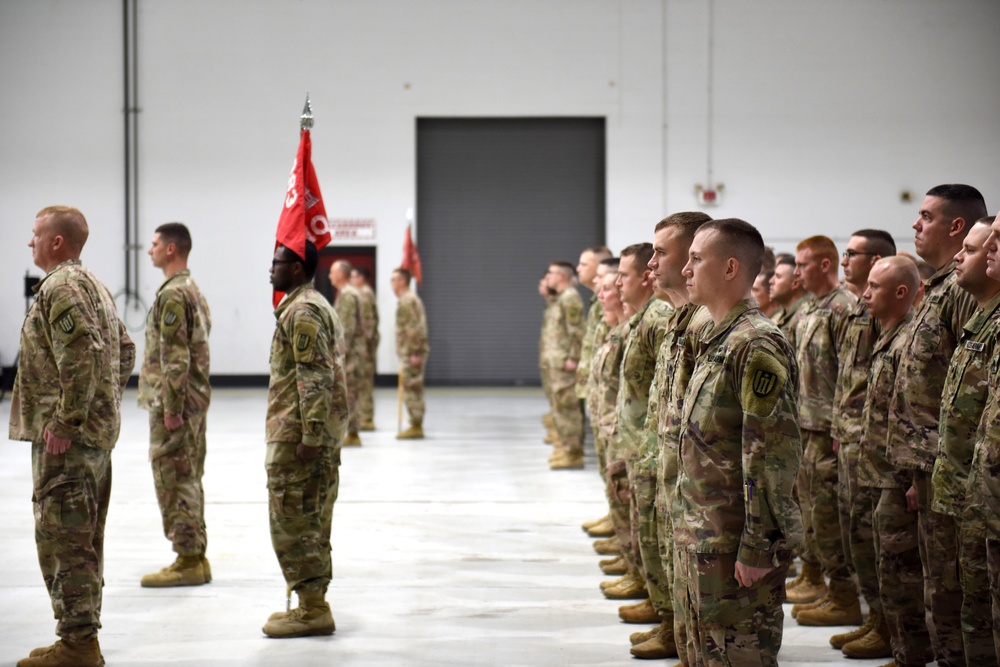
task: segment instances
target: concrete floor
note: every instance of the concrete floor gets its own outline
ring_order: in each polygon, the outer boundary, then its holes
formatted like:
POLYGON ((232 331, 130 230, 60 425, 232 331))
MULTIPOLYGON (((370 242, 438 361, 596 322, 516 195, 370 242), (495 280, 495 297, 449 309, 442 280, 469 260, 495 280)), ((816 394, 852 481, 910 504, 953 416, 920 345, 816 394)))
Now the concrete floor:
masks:
MULTIPOLYGON (((114 455, 114 486, 107 530, 102 647, 108 666, 226 665, 313 666, 621 665, 630 662, 628 635, 648 627, 622 624, 617 618, 618 604, 600 595, 598 558, 578 524, 603 514, 606 504, 591 453, 586 471, 549 472, 539 420, 546 404, 539 389, 444 389, 428 391, 427 440, 397 442, 395 391, 377 392, 377 432, 363 435, 364 447, 345 450, 333 528, 334 579, 329 596, 338 629, 332 637, 279 640, 266 639, 259 629, 269 613, 284 608, 284 584, 268 538, 263 431, 265 390, 216 390, 208 422, 209 452, 205 480, 209 550, 215 581, 204 587, 153 590, 139 588, 139 577, 174 560, 163 536, 147 460, 147 419, 132 391, 126 394, 122 433, 114 455)), ((54 642, 54 624, 35 556, 28 443, 0 441, 0 522, 4 527, 0 550, 0 664, 13 664, 31 649, 54 642)), ((827 638, 841 629, 806 629, 787 617, 781 665, 882 665, 889 660, 849 661, 828 646, 827 638)), ((7 424, 10 400, 0 403, 0 419, 7 424)))

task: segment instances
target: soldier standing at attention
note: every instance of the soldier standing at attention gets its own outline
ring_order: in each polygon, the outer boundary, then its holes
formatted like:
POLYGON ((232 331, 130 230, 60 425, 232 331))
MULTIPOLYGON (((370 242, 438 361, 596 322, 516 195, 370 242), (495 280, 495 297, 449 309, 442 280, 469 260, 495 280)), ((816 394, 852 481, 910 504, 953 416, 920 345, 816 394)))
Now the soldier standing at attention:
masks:
POLYGON ((546 333, 548 325, 549 310, 554 302, 555 295, 547 285, 547 273, 543 273, 538 286, 539 295, 543 298, 545 304, 539 341, 539 370, 544 395, 550 410, 542 415, 542 422, 546 432, 546 436, 543 441, 547 444, 554 444, 557 440, 553 415, 551 411, 551 391, 548 384, 549 379, 545 369, 546 333))
POLYGON ((825 236, 814 236, 803 241, 797 246, 795 275, 813 298, 804 308, 796 330, 796 359, 799 371, 799 419, 804 450, 797 486, 805 532, 802 575, 787 590, 788 601, 798 603, 790 610, 794 617, 811 601, 815 607, 823 607, 821 616, 806 619, 813 625, 860 625, 862 621, 858 593, 851 579, 845 556, 837 503, 838 467, 833 445, 832 426, 838 362, 838 324, 855 305, 857 299, 838 283, 838 253, 834 242, 825 236), (824 573, 831 579, 829 590, 823 579, 824 573))
POLYGON ((100 667, 105 665, 98 641, 102 603, 104 531, 111 491, 111 452, 119 436, 121 394, 135 363, 135 348, 118 316, 110 291, 82 265, 79 258, 90 231, 83 215, 75 208, 54 205, 37 213, 30 242, 35 265, 47 273, 34 289, 36 296, 25 319, 20 336, 20 367, 15 380, 10 413, 9 439, 31 441, 35 536, 41 572, 49 594, 60 640, 48 647, 35 649, 17 667, 100 667))
POLYGON ((993 640, 985 532, 985 526, 978 512, 965 513, 970 469, 973 457, 977 430, 985 408, 989 379, 989 363, 995 351, 1000 327, 1000 282, 987 275, 985 242, 990 235, 993 217, 979 219, 971 228, 956 259, 956 283, 976 300, 977 309, 965 325, 950 363, 942 395, 938 452, 932 476, 932 510, 954 517, 957 525, 957 540, 950 551, 942 548, 941 555, 950 558, 950 569, 959 571, 963 592, 961 627, 966 660, 971 665, 995 663, 997 656, 993 640))
POLYGON ((769 284, 770 290, 770 299, 780 307, 771 317, 783 332, 794 350, 796 344, 795 331, 804 306, 808 301, 809 295, 802 286, 800 279, 795 276, 795 259, 793 255, 783 254, 777 257, 775 270, 769 284))
POLYGON ((706 307, 715 326, 701 337, 699 353, 683 401, 674 532, 679 572, 675 582, 685 582, 678 598, 684 602, 684 613, 690 664, 711 666, 736 665, 775 666, 781 643, 785 577, 793 549, 802 542, 801 513, 791 494, 801 450, 796 400, 797 374, 793 351, 776 325, 756 308, 749 292, 761 265, 765 246, 757 229, 740 219, 725 219, 706 223, 696 232, 683 273, 691 302, 706 307))
POLYGON ((205 555, 207 542, 202 481, 206 454, 206 415, 210 400, 209 366, 210 362, 208 339, 211 327, 209 307, 186 267, 192 243, 189 231, 184 224, 175 222, 162 225, 156 229, 149 252, 153 266, 162 270, 165 277, 147 317, 145 349, 139 384, 139 406, 149 411, 150 431, 150 460, 165 535, 178 555, 174 563, 158 572, 143 576, 141 586, 148 587, 200 585, 211 582, 211 568, 205 555))
MULTIPOLYGON (((871 315, 865 302, 861 299, 837 326, 840 333, 837 382, 834 400, 833 425, 834 444, 838 459, 838 507, 847 563, 856 576, 860 591, 869 607, 869 615, 862 626, 852 631, 835 635, 830 640, 831 645, 852 658, 878 658, 892 656, 888 630, 881 612, 872 513, 877 497, 870 487, 859 487, 857 479, 857 465, 863 426, 863 411, 867 398, 868 376, 875 344, 880 332, 878 320, 871 315)), ((841 261, 845 281, 854 293, 862 294, 867 287, 870 270, 878 259, 895 255, 896 249, 892 235, 883 230, 861 229, 851 235, 841 261)), ((797 620, 805 624, 804 617, 813 619, 824 613, 823 609, 801 611, 797 620)))
POLYGON ((354 267, 351 271, 351 283, 359 292, 361 296, 362 320, 362 334, 366 344, 366 354, 361 365, 357 395, 358 423, 359 431, 374 431, 374 406, 373 395, 376 370, 377 350, 380 342, 378 309, 376 296, 370 284, 371 275, 366 267, 354 267))
POLYGON ((916 510, 908 506, 906 495, 912 476, 908 471, 892 465, 887 458, 890 443, 889 414, 895 379, 907 340, 906 332, 912 323, 912 307, 919 290, 920 281, 916 265, 908 257, 897 256, 880 259, 870 270, 866 289, 862 295, 872 316, 878 320, 881 332, 874 345, 865 406, 862 417, 862 431, 857 469, 859 486, 871 490, 856 496, 853 514, 862 516, 867 510, 858 506, 865 501, 873 502, 872 515, 881 611, 885 620, 894 659, 893 667, 913 667, 926 665, 931 656, 930 639, 926 625, 923 592, 923 573, 919 553, 916 510))
POLYGON ((270 531, 273 546, 288 588, 289 603, 292 590, 298 594, 299 606, 293 610, 272 614, 261 630, 270 637, 281 638, 332 634, 336 626, 325 597, 332 575, 330 536, 333 508, 339 489, 340 446, 348 423, 347 387, 342 357, 343 341, 338 318, 330 303, 311 285, 319 261, 316 247, 307 240, 304 259, 282 245, 275 250, 271 270, 271 283, 275 290, 287 293, 275 311, 277 321, 270 352, 270 378, 266 427, 267 451, 265 464, 268 478, 270 531))
POLYGON ((347 435, 342 444, 346 446, 358 446, 362 444, 359 436, 358 389, 364 381, 365 360, 368 355, 368 342, 365 338, 361 294, 350 282, 351 266, 347 260, 337 260, 331 265, 328 278, 337 291, 334 306, 341 324, 345 346, 344 363, 347 382, 350 415, 347 435))
POLYGON ((584 467, 583 450, 583 414, 576 392, 576 376, 586 324, 584 317, 582 300, 573 284, 575 269, 567 262, 552 262, 545 277, 547 287, 557 294, 547 310, 543 335, 543 366, 548 378, 551 406, 557 439, 554 451, 549 461, 551 469, 580 469, 584 467))
POLYGON ((392 289, 398 300, 396 316, 396 349, 402 377, 403 397, 410 419, 410 426, 397 435, 397 439, 422 439, 424 435, 422 425, 425 411, 424 390, 424 375, 429 351, 427 322, 422 301, 410 288, 411 274, 406 269, 398 268, 393 272, 391 279, 392 289))
POLYGON ((966 664, 960 619, 963 592, 953 567, 957 527, 954 517, 934 510, 931 504, 931 475, 939 450, 939 420, 945 379, 952 356, 976 305, 972 296, 956 284, 954 259, 974 221, 986 216, 985 202, 979 191, 967 185, 941 185, 929 190, 920 207, 918 218, 913 224, 915 249, 918 255, 938 271, 924 282, 924 296, 907 333, 908 343, 900 364, 890 415, 890 439, 889 462, 913 472, 913 485, 907 497, 919 511, 921 555, 924 560, 926 593, 931 605, 931 636, 935 658, 941 667, 956 667, 966 664))

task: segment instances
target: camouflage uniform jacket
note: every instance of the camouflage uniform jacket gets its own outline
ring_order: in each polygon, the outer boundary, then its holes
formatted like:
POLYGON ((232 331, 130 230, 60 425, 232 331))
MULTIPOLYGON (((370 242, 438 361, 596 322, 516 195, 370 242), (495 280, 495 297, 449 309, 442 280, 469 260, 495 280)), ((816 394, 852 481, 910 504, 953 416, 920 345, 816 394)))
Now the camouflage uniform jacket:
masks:
POLYGON ((407 359, 413 355, 426 357, 429 352, 427 323, 424 308, 421 300, 413 291, 407 290, 399 297, 396 314, 396 346, 397 356, 401 359, 407 359))
POLYGON ((374 361, 380 341, 378 308, 376 295, 369 285, 365 285, 358 290, 361 297, 361 325, 362 333, 367 345, 367 357, 370 361, 374 361))
POLYGON ((986 524, 989 538, 1000 541, 1000 346, 996 346, 989 366, 988 379, 988 395, 984 412, 977 431, 975 448, 968 485, 969 505, 986 524))
POLYGON ((9 439, 42 443, 46 429, 56 436, 84 446, 106 450, 113 449, 119 436, 122 392, 135 364, 135 347, 118 317, 111 293, 77 260, 68 260, 51 269, 34 288, 36 297, 25 318, 20 337, 20 357, 10 409, 9 439))
POLYGON ((954 516, 961 516, 965 503, 970 468, 973 457, 977 428, 983 415, 987 396, 989 363, 993 356, 1000 327, 1000 295, 996 295, 983 307, 976 310, 972 318, 965 324, 963 334, 952 358, 943 390, 940 414, 939 449, 932 477, 933 496, 932 510, 954 516))
POLYGON ((793 349, 797 349, 796 331, 798 324, 803 312, 803 308, 809 301, 809 296, 803 296, 792 304, 786 308, 782 308, 773 315, 773 319, 778 327, 782 330, 793 349))
POLYGON ((147 316, 144 357, 139 380, 138 402, 140 407, 155 412, 187 417, 206 412, 210 402, 211 390, 209 378, 210 357, 208 340, 211 327, 211 317, 208 305, 191 276, 189 271, 185 269, 166 279, 159 289, 152 307, 147 316))
POLYGON ((568 287, 554 297, 551 307, 546 309, 543 331, 543 366, 552 369, 563 370, 567 360, 579 361, 585 330, 586 322, 583 316, 583 301, 574 287, 568 287))
POLYGON ((738 561, 753 567, 770 567, 778 564, 778 553, 800 547, 804 539, 800 512, 791 492, 802 455, 795 391, 798 379, 792 349, 778 327, 748 300, 743 300, 701 340, 701 350, 685 393, 679 451, 679 471, 676 489, 675 540, 678 547, 697 553, 737 553, 738 561))
POLYGON ((338 290, 335 300, 334 307, 340 321, 344 344, 344 355, 345 369, 351 377, 351 371, 356 370, 360 362, 368 356, 369 341, 365 335, 364 321, 361 295, 357 288, 348 283, 338 290))
POLYGON ((627 321, 618 324, 610 329, 603 342, 595 351, 591 371, 591 384, 593 388, 589 396, 588 405, 594 430, 596 434, 607 442, 614 436, 617 398, 620 385, 620 370, 625 341, 629 332, 629 325, 627 321))
POLYGON ((339 447, 346 432, 348 416, 346 380, 341 351, 343 347, 341 325, 335 311, 326 298, 307 283, 287 294, 275 311, 277 322, 270 351, 270 378, 266 424, 267 443, 302 444, 315 447, 339 447))
POLYGON ((838 351, 837 346, 840 336, 837 328, 849 311, 854 307, 856 300, 849 292, 838 286, 823 296, 815 297, 805 306, 796 329, 796 359, 800 374, 798 389, 799 395, 799 423, 803 430, 831 432, 838 368, 838 351))
POLYGON ((963 331, 976 306, 974 299, 957 285, 954 273, 955 262, 951 262, 924 282, 925 296, 907 333, 908 342, 896 378, 896 387, 890 413, 890 429, 893 442, 899 445, 889 447, 888 458, 890 462, 899 467, 931 471, 938 451, 938 431, 942 393, 951 358, 963 331))
POLYGON ((713 328, 714 324, 707 309, 688 303, 674 310, 666 329, 656 362, 653 384, 650 391, 646 428, 647 446, 660 455, 659 463, 662 467, 662 479, 668 483, 676 480, 678 468, 677 451, 682 424, 683 403, 684 393, 694 368, 696 353, 703 335, 713 328))
POLYGON ((881 332, 872 350, 872 364, 869 372, 867 396, 862 415, 862 430, 857 468, 859 486, 871 488, 908 488, 912 480, 912 473, 900 470, 888 462, 887 455, 889 437, 900 437, 890 433, 888 424, 890 407, 896 376, 907 338, 906 333, 912 323, 913 315, 911 310, 892 328, 881 332))
POLYGON ((644 430, 649 402, 650 388, 653 381, 657 357, 665 336, 672 311, 669 304, 652 296, 629 320, 629 330, 622 356, 620 385, 616 405, 617 420, 615 442, 619 454, 616 458, 635 460, 645 453, 645 441, 644 430))
POLYGON ((579 399, 585 400, 587 396, 591 362, 595 349, 600 346, 595 339, 598 327, 603 321, 603 307, 594 294, 590 300, 585 332, 581 347, 580 359, 576 372, 576 394, 579 399))
POLYGON ((838 326, 842 336, 839 342, 838 371, 834 402, 832 435, 837 442, 860 443, 862 432, 862 414, 867 398, 868 376, 871 365, 874 345, 880 333, 880 324, 868 311, 867 305, 859 300, 854 309, 845 314, 845 321, 838 326))

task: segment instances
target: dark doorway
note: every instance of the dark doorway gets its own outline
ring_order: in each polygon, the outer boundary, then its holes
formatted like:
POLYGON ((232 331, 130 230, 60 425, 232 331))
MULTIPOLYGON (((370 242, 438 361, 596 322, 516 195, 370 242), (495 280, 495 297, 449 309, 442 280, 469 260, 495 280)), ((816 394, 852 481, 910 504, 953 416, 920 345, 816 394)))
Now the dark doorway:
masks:
MULTIPOLYGON (((537 283, 551 261, 563 259, 576 264, 581 249, 605 242, 605 122, 603 118, 425 118, 417 120, 417 239, 425 277, 420 291, 427 311, 431 350, 426 376, 429 383, 498 385, 539 384, 538 347, 543 307, 537 283)), ((580 290, 586 300, 591 292, 580 290)))

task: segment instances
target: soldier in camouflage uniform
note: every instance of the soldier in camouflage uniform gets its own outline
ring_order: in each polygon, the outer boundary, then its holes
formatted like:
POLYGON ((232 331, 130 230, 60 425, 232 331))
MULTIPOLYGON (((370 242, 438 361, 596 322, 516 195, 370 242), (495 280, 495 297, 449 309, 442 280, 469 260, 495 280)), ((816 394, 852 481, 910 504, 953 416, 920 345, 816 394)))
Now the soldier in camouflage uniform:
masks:
POLYGON ((985 240, 990 236, 992 219, 983 217, 974 225, 964 240, 963 249, 956 257, 956 284, 975 298, 978 307, 964 329, 950 364, 942 395, 938 451, 932 476, 932 510, 954 517, 958 527, 958 540, 949 556, 960 573, 963 592, 961 627, 967 664, 974 665, 993 663, 997 657, 992 634, 985 526, 977 512, 965 514, 968 479, 974 451, 976 431, 983 413, 987 396, 989 362, 995 350, 1000 326, 1000 282, 987 276, 985 240))
POLYGON ((800 280, 794 275, 795 265, 795 256, 784 254, 777 258, 775 270, 770 282, 770 298, 780 307, 771 317, 782 331, 794 349, 796 345, 795 332, 805 304, 809 301, 809 295, 802 286, 800 280))
POLYGON ((358 392, 364 380, 370 344, 365 334, 365 322, 361 293, 350 283, 351 265, 347 260, 336 260, 331 266, 329 272, 329 280, 337 291, 334 306, 341 324, 345 345, 344 362, 348 391, 348 399, 350 414, 347 437, 343 441, 343 446, 360 446, 359 427, 358 392))
POLYGON ((267 445, 266 466, 268 481, 271 540, 289 590, 297 592, 300 606, 290 611, 273 613, 262 628, 269 637, 280 638, 333 634, 336 626, 325 597, 332 575, 330 536, 333 508, 339 489, 340 446, 347 429, 349 414, 341 325, 332 306, 311 284, 319 261, 315 246, 307 241, 304 260, 282 245, 274 253, 270 280, 275 290, 287 293, 275 311, 277 322, 270 353, 270 379, 266 427, 267 445))
MULTIPOLYGON (((995 647, 1000 648, 1000 346, 996 346, 988 367, 988 383, 985 409, 978 428, 968 484, 968 505, 962 516, 980 520, 985 529, 985 544, 992 612, 992 626, 995 647)), ((991 233, 984 246, 987 252, 987 275, 994 280, 1000 281, 1000 222, 995 215, 991 224, 991 233)), ((972 558, 963 558, 963 562, 972 562, 972 558)))
POLYGON ((700 340, 700 352, 685 393, 678 455, 677 510, 673 517, 678 569, 685 589, 679 594, 685 617, 689 661, 696 665, 776 665, 782 637, 784 582, 792 551, 802 540, 801 516, 791 493, 802 452, 795 394, 798 379, 793 350, 778 328, 755 307, 748 293, 761 264, 765 245, 756 229, 742 220, 729 219, 705 223, 695 235, 684 271, 691 301, 708 309, 715 327, 700 340))
POLYGON ((550 410, 542 415, 542 423, 547 433, 543 441, 547 444, 554 444, 557 440, 551 406, 551 391, 548 383, 550 379, 545 371, 545 340, 546 326, 549 308, 553 305, 555 294, 548 288, 546 280, 547 273, 542 275, 538 287, 539 295, 543 298, 545 305, 543 312, 543 323, 540 330, 539 347, 539 371, 543 392, 550 410))
MULTIPOLYGON (((861 299, 837 326, 841 334, 832 428, 838 459, 838 503, 846 560, 855 575, 861 593, 869 607, 869 615, 862 626, 852 631, 835 635, 830 640, 831 645, 853 658, 875 658, 892 656, 888 630, 881 612, 872 513, 877 497, 870 487, 859 487, 857 480, 857 466, 863 424, 862 415, 867 396, 868 376, 874 346, 880 332, 878 321, 869 312, 866 303, 861 299)), ((871 266, 882 257, 895 255, 895 243, 890 233, 881 230, 863 229, 853 233, 849 240, 841 262, 844 272, 844 280, 854 293, 861 294, 866 290, 871 266)))
POLYGON ((425 411, 424 390, 424 375, 429 351, 427 322, 422 301, 410 288, 411 275, 406 269, 398 268, 392 274, 391 283, 392 289, 398 300, 395 325, 396 333, 396 350, 399 361, 403 400, 409 414, 410 426, 397 435, 397 439, 420 439, 424 437, 422 426, 425 411))
POLYGON ((374 431, 374 404, 373 395, 376 370, 377 350, 380 342, 379 319, 376 296, 370 284, 371 276, 366 267, 353 267, 351 273, 351 283, 359 292, 361 296, 362 322, 362 333, 366 344, 365 355, 361 364, 357 394, 358 427, 360 431, 374 431))
POLYGON ((924 283, 924 296, 908 334, 908 342, 896 379, 896 387, 890 415, 891 441, 899 444, 889 448, 888 459, 896 466, 912 471, 913 489, 919 508, 921 549, 926 577, 925 584, 933 621, 931 625, 935 658, 941 666, 966 665, 961 627, 962 589, 956 573, 957 526, 954 517, 934 510, 931 504, 931 474, 938 452, 941 399, 950 360, 975 307, 975 299, 956 284, 954 256, 961 250, 963 241, 974 221, 987 214, 982 196, 976 189, 966 185, 943 185, 931 189, 924 198, 914 227, 916 252, 938 272, 924 283))
POLYGON ((862 620, 857 590, 851 579, 844 551, 837 497, 838 461, 833 445, 832 424, 838 363, 839 324, 856 303, 855 297, 837 283, 839 254, 832 240, 824 236, 814 236, 803 241, 797 246, 795 275, 813 298, 804 308, 796 333, 796 358, 799 371, 799 414, 804 450, 801 469, 797 480, 798 496, 801 503, 806 543, 802 556, 803 574, 800 583, 789 586, 788 599, 799 604, 814 603, 813 613, 804 617, 797 617, 802 607, 793 607, 792 613, 802 625, 860 625, 862 620), (830 579, 830 587, 827 591, 817 565, 830 579))
POLYGON ((36 649, 16 664, 20 667, 97 667, 105 665, 97 638, 102 604, 104 531, 111 490, 111 451, 119 438, 121 394, 135 363, 135 348, 119 318, 110 292, 78 260, 89 234, 85 218, 75 207, 45 207, 36 217, 30 243, 35 264, 47 273, 34 289, 36 295, 23 324, 20 340, 20 366, 15 381, 10 412, 9 439, 31 442, 35 537, 41 572, 50 597, 60 640, 50 647, 36 649))
MULTIPOLYGON (((621 487, 623 478, 627 480, 630 497, 630 546, 639 552, 638 572, 631 572, 604 588, 605 597, 616 599, 655 597, 660 608, 670 607, 665 600, 669 592, 655 542, 655 452, 647 452, 644 430, 657 354, 663 339, 666 321, 672 308, 654 295, 654 281, 647 265, 653 254, 652 243, 632 244, 622 250, 617 281, 623 303, 632 314, 622 360, 620 386, 616 404, 616 427, 608 457, 609 478, 617 481, 613 485, 621 487), (644 538, 648 545, 644 554, 640 543, 644 538)), ((658 613, 652 615, 653 620, 660 617, 658 613)))
MULTIPOLYGON (((906 493, 912 478, 910 473, 891 464, 887 457, 891 435, 888 421, 896 374, 907 343, 906 333, 913 320, 912 305, 919 290, 919 277, 915 264, 904 256, 880 259, 871 269, 863 296, 871 315, 879 321, 881 332, 874 345, 866 400, 862 416, 862 431, 857 469, 859 487, 870 489, 869 494, 859 493, 854 502, 859 504, 868 500, 876 504, 871 511, 882 614, 885 618, 896 667, 923 665, 931 658, 930 637, 926 626, 923 593, 923 574, 918 545, 916 508, 909 505, 906 493)), ((857 506, 852 512, 858 517, 864 514, 857 506)))
POLYGON ((550 406, 558 439, 553 453, 549 460, 551 469, 579 469, 583 467, 583 415, 579 400, 576 395, 576 370, 578 366, 586 324, 582 300, 572 283, 576 272, 569 262, 552 262, 545 277, 547 287, 556 293, 552 306, 546 310, 543 335, 543 367, 547 376, 551 400, 550 406))
POLYGON ((645 512, 644 523, 652 523, 652 531, 640 532, 640 547, 646 564, 658 558, 659 568, 653 567, 655 579, 661 582, 662 594, 650 585, 652 603, 661 616, 661 625, 648 633, 636 633, 632 655, 643 658, 660 658, 679 653, 683 664, 689 664, 684 644, 683 614, 674 614, 673 522, 670 515, 677 475, 677 446, 680 429, 681 398, 694 364, 694 346, 689 344, 694 330, 711 324, 711 318, 703 308, 689 302, 686 280, 681 271, 687 260, 688 249, 698 228, 711 219, 704 213, 683 212, 674 214, 659 222, 654 231, 653 255, 648 263, 654 281, 675 307, 669 316, 657 355, 644 428, 644 447, 655 468, 655 491, 652 511, 645 512))
POLYGON ((180 223, 168 223, 156 228, 149 253, 154 267, 161 269, 166 277, 147 316, 145 349, 139 384, 139 406, 149 411, 150 431, 150 460, 165 535, 178 555, 174 563, 158 572, 144 576, 140 584, 145 587, 163 587, 207 584, 211 581, 210 565, 205 555, 207 538, 204 515, 204 493, 202 482, 206 452, 206 416, 211 394, 209 375, 210 358, 208 340, 212 322, 208 305, 187 269, 187 260, 192 244, 188 228, 180 223))

